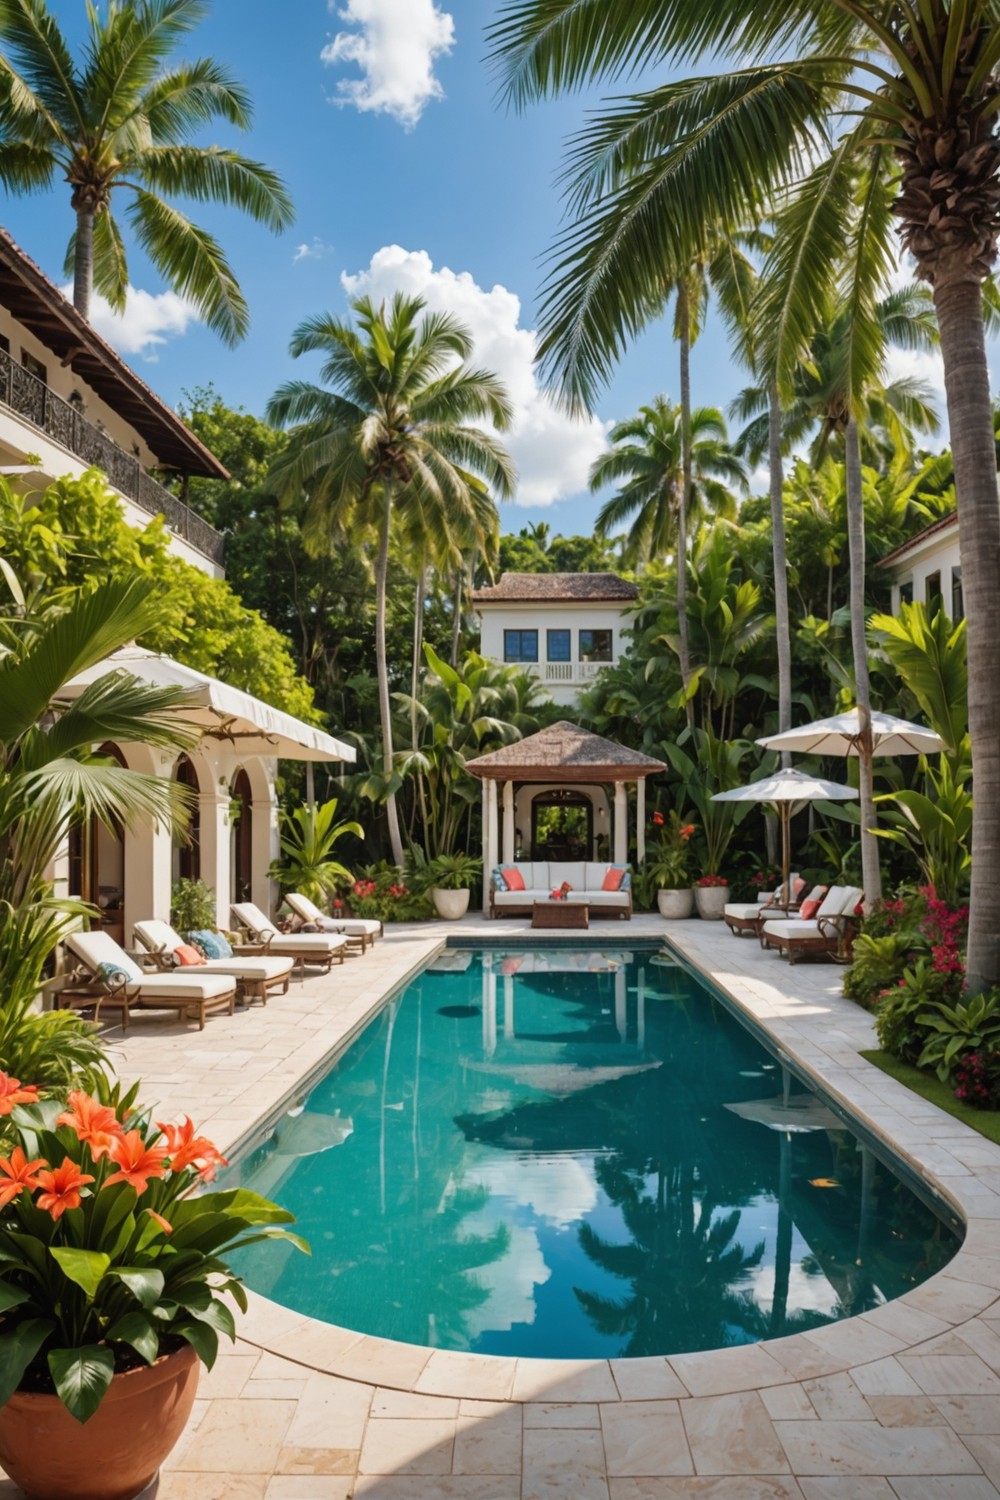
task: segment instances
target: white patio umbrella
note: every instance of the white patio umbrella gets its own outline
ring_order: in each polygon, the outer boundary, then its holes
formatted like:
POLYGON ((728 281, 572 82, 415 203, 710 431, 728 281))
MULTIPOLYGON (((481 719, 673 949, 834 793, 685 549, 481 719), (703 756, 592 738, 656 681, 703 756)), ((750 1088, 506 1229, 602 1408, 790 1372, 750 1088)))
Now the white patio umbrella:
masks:
MULTIPOLYGON (((770 750, 829 756, 857 756, 861 730, 859 710, 855 708, 844 713, 812 722, 801 727, 759 739, 756 743, 770 750)), ((926 726, 901 719, 884 712, 873 710, 870 715, 873 751, 875 755, 893 756, 938 753, 947 748, 938 734, 926 726)))
POLYGON ((724 802, 752 802, 773 804, 778 811, 782 834, 782 880, 787 901, 790 894, 788 889, 790 874, 790 824, 792 816, 810 801, 843 801, 857 799, 859 793, 856 789, 788 768, 784 768, 771 775, 744 786, 715 794, 710 800, 724 802))

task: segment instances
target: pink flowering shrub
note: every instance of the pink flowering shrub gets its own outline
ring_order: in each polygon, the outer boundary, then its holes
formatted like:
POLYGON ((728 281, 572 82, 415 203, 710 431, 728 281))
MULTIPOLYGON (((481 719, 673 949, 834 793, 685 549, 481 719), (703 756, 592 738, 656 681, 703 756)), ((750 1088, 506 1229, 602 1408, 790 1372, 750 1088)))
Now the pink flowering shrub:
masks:
POLYGON ((965 1054, 956 1065, 953 1073, 954 1093, 956 1098, 976 1108, 992 1110, 1000 1109, 1000 1050, 981 1050, 965 1054))

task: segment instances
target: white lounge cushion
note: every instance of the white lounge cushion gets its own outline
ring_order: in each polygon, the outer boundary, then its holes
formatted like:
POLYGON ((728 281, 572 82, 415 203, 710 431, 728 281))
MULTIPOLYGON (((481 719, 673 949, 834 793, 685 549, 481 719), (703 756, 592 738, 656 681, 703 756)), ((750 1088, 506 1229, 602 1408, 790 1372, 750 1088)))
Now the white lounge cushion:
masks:
POLYGON ((260 938, 272 934, 271 948, 278 953, 282 952, 302 956, 321 954, 327 956, 346 946, 347 940, 342 934, 330 933, 281 933, 270 919, 254 903, 236 903, 232 909, 241 924, 260 938))
POLYGON ((235 985, 233 975, 204 974, 202 968, 181 973, 151 974, 136 983, 127 985, 128 996, 143 999, 190 997, 194 1000, 222 998, 234 991, 235 985))
POLYGON ((819 921, 815 919, 805 920, 792 918, 770 920, 765 923, 762 930, 765 935, 789 941, 800 941, 821 936, 819 921))
POLYGON ((849 893, 849 888, 834 885, 830 887, 816 914, 816 918, 835 916, 840 914, 846 897, 849 893))
MULTIPOLYGON (((762 914, 762 903, 727 903, 724 908, 724 915, 742 921, 751 921, 759 919, 762 914)), ((769 908, 769 916, 778 917, 790 915, 785 907, 774 906, 769 908)))
POLYGON ((373 919, 349 917, 331 917, 322 912, 309 898, 297 893, 288 893, 284 899, 294 914, 306 922, 317 925, 324 932, 342 933, 351 936, 377 937, 382 930, 381 923, 373 919))
POLYGON ((99 930, 91 932, 76 932, 69 935, 66 940, 67 946, 95 973, 104 966, 123 974, 130 979, 137 981, 143 979, 143 970, 106 932, 99 930))
POLYGON ((161 951, 173 953, 186 942, 183 937, 168 923, 159 919, 144 919, 134 923, 134 930, 141 943, 152 952, 161 951))

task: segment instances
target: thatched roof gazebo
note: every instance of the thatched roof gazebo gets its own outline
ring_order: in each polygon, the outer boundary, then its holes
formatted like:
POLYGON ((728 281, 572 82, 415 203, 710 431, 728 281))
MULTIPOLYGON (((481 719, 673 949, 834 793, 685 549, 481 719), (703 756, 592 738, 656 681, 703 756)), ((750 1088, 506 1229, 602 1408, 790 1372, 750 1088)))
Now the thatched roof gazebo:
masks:
POLYGON ((586 794, 602 793, 607 784, 614 786, 613 860, 622 865, 628 858, 628 807, 626 784, 637 783, 637 856, 640 863, 645 855, 645 778, 666 769, 665 763, 620 745, 568 721, 560 721, 536 733, 466 763, 466 770, 483 783, 483 854, 486 873, 498 862, 511 863, 515 857, 515 787, 521 785, 573 787, 586 794), (498 815, 498 784, 502 784, 503 825, 501 842, 498 815))

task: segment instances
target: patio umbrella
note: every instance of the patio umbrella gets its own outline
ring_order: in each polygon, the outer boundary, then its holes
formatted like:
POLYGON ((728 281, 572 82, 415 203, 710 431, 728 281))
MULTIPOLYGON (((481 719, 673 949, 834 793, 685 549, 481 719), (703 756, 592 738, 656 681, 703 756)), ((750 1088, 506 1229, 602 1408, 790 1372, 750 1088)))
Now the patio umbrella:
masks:
POLYGON ((747 802, 768 803, 775 806, 780 818, 782 834, 782 880, 787 900, 790 874, 790 824, 792 815, 810 801, 854 800, 859 796, 856 789, 820 778, 792 769, 785 768, 748 785, 715 794, 710 800, 724 802, 747 802))
MULTIPOLYGON (((771 750, 805 753, 826 756, 855 756, 859 754, 858 743, 861 731, 859 709, 855 709, 759 740, 757 744, 771 750)), ((938 753, 946 749, 945 743, 937 733, 926 726, 901 719, 887 713, 874 710, 870 713, 873 754, 891 756, 938 753)))

